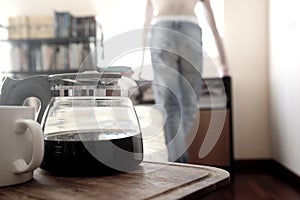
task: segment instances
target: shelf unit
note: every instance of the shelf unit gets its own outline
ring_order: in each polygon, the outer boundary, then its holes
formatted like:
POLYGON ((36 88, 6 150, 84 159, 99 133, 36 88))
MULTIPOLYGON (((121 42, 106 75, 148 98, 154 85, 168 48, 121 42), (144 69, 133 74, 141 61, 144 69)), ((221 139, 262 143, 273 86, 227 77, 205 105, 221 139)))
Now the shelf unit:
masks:
MULTIPOLYGON (((44 24, 30 24, 34 20, 43 22, 37 16, 31 16, 11 17, 16 21, 22 19, 20 24, 13 24, 10 26, 0 26, 7 31, 9 39, 0 39, 0 51, 5 53, 5 58, 0 61, 2 67, 0 71, 4 74, 11 74, 18 77, 35 75, 38 74, 50 74, 61 73, 76 72, 87 57, 95 62, 97 58, 96 47, 103 48, 102 42, 103 38, 102 28, 99 22, 96 22, 96 16, 76 17, 66 12, 55 12, 52 31, 53 31, 53 37, 47 38, 42 37, 45 31, 39 35, 37 31, 46 25, 44 24), (95 56, 89 56, 90 52, 95 52, 95 56), (25 20, 27 24, 23 24, 25 20), (23 34, 25 32, 28 34, 23 34)), ((41 16, 42 20, 46 17, 41 16)), ((49 22, 47 22, 47 26, 49 26, 49 22)))
POLYGON ((89 54, 91 51, 95 51, 96 47, 96 37, 82 37, 80 38, 68 38, 46 39, 30 39, 26 40, 22 39, 14 40, 1 40, 1 43, 7 43, 8 50, 10 53, 10 64, 11 66, 9 72, 22 74, 47 73, 51 73, 54 71, 73 71, 79 68, 80 65, 83 61, 89 54))

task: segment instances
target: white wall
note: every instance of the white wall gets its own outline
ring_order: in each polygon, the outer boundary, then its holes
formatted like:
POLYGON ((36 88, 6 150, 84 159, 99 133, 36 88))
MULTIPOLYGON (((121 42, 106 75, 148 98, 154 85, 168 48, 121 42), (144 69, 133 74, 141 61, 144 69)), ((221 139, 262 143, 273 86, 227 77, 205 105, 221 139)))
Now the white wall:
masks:
POLYGON ((67 0, 62 1, 60 0, 31 0, 27 1, 19 0, 9 0, 11 1, 0 0, 2 1, 0 9, 0 23, 6 20, 7 16, 26 15, 52 15, 54 11, 68 11, 72 14, 76 16, 93 15, 98 15, 106 32, 110 36, 119 32, 129 30, 133 27, 136 28, 139 24, 142 25, 143 21, 143 17, 139 18, 135 16, 144 16, 145 2, 140 0, 130 0, 130 4, 128 1, 116 0, 67 0), (133 21, 137 23, 127 23, 129 21, 133 21), (144 8, 142 9, 134 9, 135 8, 144 8), (132 13, 132 8, 134 11, 132 13))
MULTIPOLYGON (((269 109, 268 101, 267 38, 267 0, 224 0, 225 10, 225 46, 231 71, 233 77, 234 125, 234 157, 238 159, 265 158, 270 158, 269 109)), ((60 11, 69 11, 75 15, 99 15, 105 32, 108 37, 137 27, 143 23, 144 9, 144 1, 140 0, 132 0, 128 1, 118 0, 88 0, 84 1, 78 0, 53 0, 49 1, 43 0, 33 0, 29 1, 17 0, 11 0, 1 4, 0 13, 0 20, 8 16, 27 14, 34 15, 47 14, 51 15, 55 10, 60 11), (136 21, 136 24, 129 24, 128 21, 136 21), (133 7, 133 11, 128 9, 133 7), (134 11, 134 15, 129 13, 134 11), (137 19, 137 16, 143 16, 137 19)))
POLYGON ((268 32, 267 25, 267 5, 268 0, 225 0, 225 46, 233 80, 233 107, 234 111, 233 115, 234 119, 234 157, 237 159, 261 159, 270 158, 270 139, 269 116, 268 78, 268 59, 267 36, 268 32))
POLYGON ((276 160, 289 169, 300 176, 300 130, 300 125, 299 121, 300 117, 300 81, 299 77, 300 73, 300 15, 299 10, 300 4, 299 0, 285 0, 284 2, 279 0, 270 0, 270 80, 271 102, 271 110, 272 116, 271 120, 272 126, 272 156, 276 160))

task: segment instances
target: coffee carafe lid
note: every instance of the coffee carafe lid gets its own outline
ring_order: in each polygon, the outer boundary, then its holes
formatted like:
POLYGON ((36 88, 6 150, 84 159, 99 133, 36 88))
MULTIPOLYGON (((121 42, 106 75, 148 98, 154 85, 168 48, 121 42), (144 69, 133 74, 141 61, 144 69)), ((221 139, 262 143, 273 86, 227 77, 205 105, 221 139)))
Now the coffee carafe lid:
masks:
POLYGON ((50 75, 48 79, 48 80, 54 84, 62 86, 69 85, 76 85, 80 86, 81 85, 94 85, 92 84, 110 85, 116 83, 122 77, 120 73, 114 72, 104 72, 100 73, 96 71, 86 71, 88 72, 76 73, 70 73, 60 74, 50 75))
POLYGON ((105 72, 89 71, 79 73, 70 73, 50 75, 48 79, 51 84, 51 89, 53 96, 122 96, 121 92, 122 88, 119 84, 121 78, 122 80, 122 75, 117 72, 105 72))

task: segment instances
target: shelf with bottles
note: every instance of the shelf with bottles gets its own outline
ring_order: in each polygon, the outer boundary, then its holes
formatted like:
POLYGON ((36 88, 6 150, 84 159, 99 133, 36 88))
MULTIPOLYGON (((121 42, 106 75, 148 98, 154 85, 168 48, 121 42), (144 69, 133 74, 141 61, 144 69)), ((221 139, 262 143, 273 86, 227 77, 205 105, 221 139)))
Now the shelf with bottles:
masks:
POLYGON ((39 38, 21 39, 4 39, 0 40, 0 42, 5 42, 13 44, 20 44, 24 43, 40 45, 43 44, 60 44, 79 43, 87 43, 91 42, 94 43, 96 42, 96 38, 93 36, 86 36, 86 37, 60 38, 45 38, 37 39, 39 38))
POLYGON ((55 38, 53 39, 62 38, 66 38, 64 39, 73 38, 77 38, 96 37, 96 30, 102 27, 98 20, 96 16, 75 16, 68 12, 54 12, 53 15, 32 15, 14 16, 8 17, 8 26, 1 25, 1 27, 7 30, 7 39, 25 39, 27 40, 34 39, 55 38))
POLYGON ((56 39, 42 40, 12 40, 6 41, 7 45, 5 45, 6 49, 9 53, 9 58, 7 65, 11 66, 9 67, 8 71, 19 72, 26 72, 33 73, 38 72, 59 71, 70 70, 74 70, 78 69, 81 64, 84 60, 91 53, 89 52, 95 51, 96 45, 94 40, 90 38, 85 39, 87 40, 78 39, 68 40, 62 39, 54 40, 56 39))
POLYGON ((39 75, 50 75, 57 74, 72 73, 76 73, 79 71, 77 70, 60 70, 54 71, 53 70, 49 71, 34 72, 30 71, 19 71, 1 72, 0 78, 1 77, 9 77, 17 79, 20 79, 32 76, 39 75))
POLYGON ((2 72, 6 73, 11 72, 18 74, 29 74, 44 73, 51 74, 52 72, 65 71, 73 71, 78 69, 84 60, 92 51, 96 51, 96 45, 102 47, 103 35, 101 24, 97 21, 95 16, 76 17, 67 12, 55 12, 53 17, 45 16, 25 16, 9 17, 9 26, 0 26, 7 31, 6 38, 0 38, 0 48, 1 52, 5 52, 5 58, 0 62, 1 66, 7 66, 2 72))

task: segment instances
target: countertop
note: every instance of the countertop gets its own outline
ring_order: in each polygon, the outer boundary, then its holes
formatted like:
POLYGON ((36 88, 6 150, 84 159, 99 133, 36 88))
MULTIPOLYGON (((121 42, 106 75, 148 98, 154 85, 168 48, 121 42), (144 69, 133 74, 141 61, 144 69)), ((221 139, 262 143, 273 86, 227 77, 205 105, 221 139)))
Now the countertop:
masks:
POLYGON ((230 183, 230 176, 227 171, 213 167, 198 165, 184 164, 167 162, 163 163, 153 162, 142 162, 138 169, 131 172, 114 174, 105 176, 87 177, 68 177, 56 176, 41 169, 35 170, 33 179, 29 182, 18 185, 0 188, 0 199, 10 200, 15 199, 38 200, 49 200, 62 199, 66 200, 89 199, 141 199, 194 199, 198 199, 230 183))

